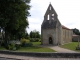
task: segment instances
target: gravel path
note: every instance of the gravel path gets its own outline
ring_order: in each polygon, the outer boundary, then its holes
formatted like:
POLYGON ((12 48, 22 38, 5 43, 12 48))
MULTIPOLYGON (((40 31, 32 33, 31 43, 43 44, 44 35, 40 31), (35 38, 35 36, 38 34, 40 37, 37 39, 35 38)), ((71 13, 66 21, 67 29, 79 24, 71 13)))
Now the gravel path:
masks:
POLYGON ((66 53, 64 52, 69 53, 76 53, 76 51, 69 50, 64 48, 58 47, 60 46, 56 46, 52 47, 53 46, 49 47, 49 48, 53 49, 58 52, 62 53, 66 53))
POLYGON ((58 46, 46 45, 40 45, 40 47, 47 47, 52 49, 60 53, 76 53, 78 52, 74 51, 68 49, 62 48, 58 46))

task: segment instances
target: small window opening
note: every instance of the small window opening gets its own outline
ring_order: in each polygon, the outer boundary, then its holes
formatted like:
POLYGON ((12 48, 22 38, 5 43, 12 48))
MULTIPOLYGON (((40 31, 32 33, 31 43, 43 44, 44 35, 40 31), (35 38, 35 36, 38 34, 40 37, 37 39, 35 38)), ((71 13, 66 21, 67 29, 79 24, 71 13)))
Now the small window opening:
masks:
POLYGON ((50 16, 48 14, 47 19, 48 21, 50 17, 50 16))
POLYGON ((54 20, 54 14, 52 14, 52 20, 54 20))
POLYGON ((50 9, 51 11, 51 6, 50 9))

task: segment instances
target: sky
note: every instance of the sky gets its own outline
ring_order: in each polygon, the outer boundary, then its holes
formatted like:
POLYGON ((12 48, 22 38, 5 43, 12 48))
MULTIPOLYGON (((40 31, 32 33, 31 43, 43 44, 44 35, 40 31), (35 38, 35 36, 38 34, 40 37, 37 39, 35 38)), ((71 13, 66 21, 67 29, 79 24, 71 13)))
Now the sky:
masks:
POLYGON ((58 18, 62 25, 63 25, 71 29, 76 28, 80 30, 80 25, 79 27, 80 23, 80 0, 31 0, 30 6, 31 4, 31 9, 29 11, 31 16, 29 17, 28 18, 29 24, 29 28, 26 29, 29 34, 30 32, 31 31, 36 30, 40 32, 41 34, 41 25, 44 19, 44 15, 50 3, 51 3, 53 7, 58 15, 58 18))

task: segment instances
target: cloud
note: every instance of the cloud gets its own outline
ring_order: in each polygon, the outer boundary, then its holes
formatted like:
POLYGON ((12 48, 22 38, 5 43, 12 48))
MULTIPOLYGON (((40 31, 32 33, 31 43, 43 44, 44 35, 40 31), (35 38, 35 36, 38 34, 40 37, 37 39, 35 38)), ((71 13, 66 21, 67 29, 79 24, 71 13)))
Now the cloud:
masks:
POLYGON ((29 24, 29 29, 27 29, 30 34, 30 31, 36 30, 35 29, 41 33, 41 28, 42 20, 41 20, 38 18, 28 18, 29 24))
POLYGON ((29 33, 31 30, 37 29, 35 30, 41 31, 41 26, 42 22, 44 19, 44 15, 47 9, 50 2, 51 2, 51 3, 53 6, 58 15, 58 18, 62 25, 64 25, 69 28, 75 28, 80 29, 79 24, 80 26, 80 0, 31 0, 31 1, 30 5, 32 6, 30 11, 31 17, 29 17, 28 21, 29 19, 29 29, 27 29, 29 33))
POLYGON ((42 21, 38 18, 28 18, 30 24, 31 23, 37 24, 41 22, 42 21))

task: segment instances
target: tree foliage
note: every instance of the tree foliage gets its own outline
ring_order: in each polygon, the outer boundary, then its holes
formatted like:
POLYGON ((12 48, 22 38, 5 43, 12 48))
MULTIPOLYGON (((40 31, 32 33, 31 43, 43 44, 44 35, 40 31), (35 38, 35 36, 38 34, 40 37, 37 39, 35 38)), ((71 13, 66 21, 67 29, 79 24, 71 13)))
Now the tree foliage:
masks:
POLYGON ((40 36, 39 31, 33 30, 35 31, 31 31, 30 34, 30 38, 40 38, 40 36))
POLYGON ((74 30, 73 28, 73 33, 77 34, 75 35, 80 35, 80 31, 79 30, 75 28, 74 30))
POLYGON ((28 18, 27 18, 30 14, 28 10, 30 10, 30 4, 29 6, 30 0, 0 0, 0 26, 5 32, 5 38, 6 42, 7 40, 15 38, 16 39, 21 39, 19 38, 24 37, 25 33, 26 26, 27 28, 29 24, 28 23, 28 18))

